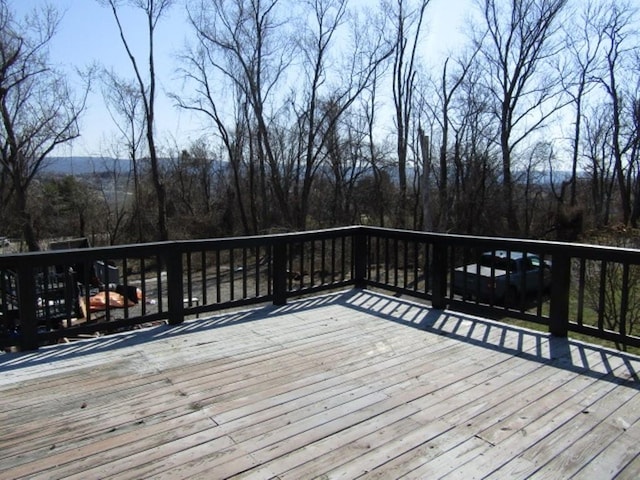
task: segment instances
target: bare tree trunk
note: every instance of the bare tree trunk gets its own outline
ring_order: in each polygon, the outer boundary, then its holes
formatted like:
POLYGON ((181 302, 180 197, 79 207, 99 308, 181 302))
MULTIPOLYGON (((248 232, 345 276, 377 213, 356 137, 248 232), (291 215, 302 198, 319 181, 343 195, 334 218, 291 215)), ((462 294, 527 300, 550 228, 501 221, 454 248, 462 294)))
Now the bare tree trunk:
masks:
POLYGON ((430 0, 422 0, 415 10, 409 12, 409 4, 404 0, 398 0, 396 9, 392 10, 395 21, 395 43, 392 84, 395 112, 398 165, 398 175, 399 193, 396 206, 396 227, 401 228, 406 228, 407 178, 407 166, 409 147, 410 127, 417 71, 416 66, 416 51, 421 33, 424 13, 430 0), (411 42, 407 38, 412 34, 411 42))
POLYGON ((169 234, 167 224, 166 197, 166 191, 160 168, 154 135, 155 123, 155 98, 156 82, 154 52, 154 35, 155 27, 163 9, 170 7, 171 0, 155 0, 158 4, 154 5, 154 0, 150 0, 150 4, 151 8, 147 10, 149 54, 148 60, 149 76, 149 92, 144 101, 146 116, 147 137, 152 173, 152 177, 158 203, 158 219, 159 237, 160 241, 165 241, 169 239, 169 234), (154 7, 159 9, 156 17, 154 14, 154 7))
POLYGON ((135 156, 131 158, 132 162, 134 179, 134 190, 135 204, 133 213, 135 220, 134 219, 137 229, 137 238, 138 242, 142 242, 144 237, 143 233, 142 218, 142 213, 140 179, 140 175, 137 158, 135 156))
POLYGON ((34 12, 33 16, 20 22, 15 19, 9 5, 0 1, 0 72, 0 167, 2 171, 2 181, 10 180, 9 192, 0 192, 8 200, 13 195, 23 236, 30 250, 39 250, 36 233, 29 210, 29 190, 34 179, 45 164, 45 159, 57 146, 69 142, 78 136, 78 118, 84 108, 90 81, 86 85, 85 95, 81 103, 72 97, 66 78, 54 70, 49 63, 48 48, 58 26, 59 18, 55 9, 49 6, 34 12))
POLYGON ((557 100, 562 92, 561 83, 547 63, 560 48, 554 41, 560 14, 568 0, 523 0, 506 4, 497 0, 479 0, 487 30, 476 41, 476 46, 484 57, 487 68, 487 86, 497 104, 497 119, 500 124, 500 143, 502 163, 502 177, 503 199, 508 233, 516 236, 519 232, 518 212, 514 197, 514 186, 512 176, 513 153, 516 146, 544 125, 549 118, 564 105, 557 100))
POLYGON ((18 214, 20 215, 24 240, 28 247, 29 251, 39 251, 40 248, 29 211, 28 210, 26 195, 26 191, 23 189, 18 189, 16 192, 16 203, 18 214))
MULTIPOLYGON (((503 196, 508 233, 511 235, 517 235, 519 232, 519 225, 517 211, 514 203, 511 158, 511 154, 509 140, 510 135, 507 129, 503 128, 501 132, 501 139, 502 169, 502 176, 503 196)), ((508 116, 508 112, 503 112, 504 118, 508 116)))
POLYGON ((166 191, 159 162, 154 135, 155 123, 155 108, 156 82, 154 52, 154 45, 155 29, 164 12, 169 9, 174 0, 149 0, 145 3, 133 1, 132 5, 143 10, 147 20, 147 36, 149 51, 148 61, 149 81, 148 86, 143 79, 139 68, 138 61, 131 51, 129 43, 125 35, 118 11, 119 3, 115 0, 106 0, 111 10, 117 25, 121 41, 127 53, 136 77, 140 95, 143 101, 145 116, 146 136, 149 155, 151 165, 152 181, 156 195, 157 203, 157 216, 159 241, 167 241, 169 237, 167 224, 166 191))
POLYGON ((441 121, 442 131, 442 136, 439 159, 440 163, 438 196, 439 204, 439 212, 437 224, 440 231, 446 231, 449 225, 449 221, 447 213, 449 205, 448 178, 448 154, 449 132, 451 126, 450 115, 451 103, 456 92, 463 83, 470 69, 477 54, 477 49, 466 62, 460 62, 461 70, 450 89, 448 86, 448 57, 445 61, 443 68, 441 83, 441 111, 442 117, 441 121))
POLYGON ((631 54, 637 56, 637 51, 634 51, 635 29, 631 23, 634 11, 631 6, 624 3, 620 5, 615 5, 607 12, 608 16, 605 22, 603 35, 607 45, 605 62, 607 69, 605 76, 600 82, 607 92, 612 108, 612 116, 611 120, 612 134, 611 143, 614 160, 614 169, 618 184, 623 223, 627 225, 631 222, 632 214, 632 185, 634 181, 634 173, 636 169, 638 136, 637 127, 640 122, 636 97, 638 91, 631 87, 625 87, 626 78, 622 77, 623 66, 631 54), (627 98, 631 99, 628 110, 624 103, 627 98), (626 128, 627 132, 623 131, 628 124, 631 128, 626 128))
POLYGON ((423 231, 433 231, 433 221, 430 206, 430 172, 429 137, 425 135, 425 134, 420 127, 418 131, 420 141, 421 153, 422 157, 423 169, 422 193, 423 197, 423 231))

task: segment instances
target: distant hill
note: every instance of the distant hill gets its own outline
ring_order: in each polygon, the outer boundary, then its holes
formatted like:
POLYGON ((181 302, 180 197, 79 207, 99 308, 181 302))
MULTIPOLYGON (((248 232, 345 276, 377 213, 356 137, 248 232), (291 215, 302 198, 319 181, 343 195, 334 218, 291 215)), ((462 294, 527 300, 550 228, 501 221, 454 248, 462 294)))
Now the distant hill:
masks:
POLYGON ((113 169, 114 162, 122 162, 122 167, 129 168, 129 161, 124 159, 107 158, 97 157, 51 157, 46 160, 46 165, 41 172, 46 173, 64 175, 81 175, 108 171, 113 169))
MULTIPOLYGON (((130 167, 130 161, 126 159, 109 158, 99 157, 77 156, 79 157, 51 157, 47 159, 47 166, 41 171, 44 173, 63 175, 84 175, 96 173, 111 172, 114 168, 114 162, 120 163, 121 171, 127 171, 130 167)), ((556 170, 553 175, 554 183, 558 184, 563 181, 570 179, 571 175, 571 171, 561 170, 556 170)), ((533 182, 540 185, 549 183, 549 173, 539 173, 534 177, 533 182)), ((516 171, 512 173, 515 179, 519 178, 523 179, 527 176, 524 171, 516 171)), ((388 172, 393 180, 397 181, 397 169, 389 169, 388 172)), ((584 172, 580 171, 577 173, 579 178, 584 176, 584 172)), ((168 159, 161 159, 161 161, 168 161, 168 159)))

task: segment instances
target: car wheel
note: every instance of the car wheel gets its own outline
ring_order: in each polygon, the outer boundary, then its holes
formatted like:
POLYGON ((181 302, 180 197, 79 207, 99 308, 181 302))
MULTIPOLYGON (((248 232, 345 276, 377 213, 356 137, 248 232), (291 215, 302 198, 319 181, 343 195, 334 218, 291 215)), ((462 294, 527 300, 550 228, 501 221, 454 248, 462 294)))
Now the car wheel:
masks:
POLYGON ((513 308, 517 307, 519 302, 518 293, 517 289, 513 286, 510 286, 505 295, 504 302, 506 307, 513 308))

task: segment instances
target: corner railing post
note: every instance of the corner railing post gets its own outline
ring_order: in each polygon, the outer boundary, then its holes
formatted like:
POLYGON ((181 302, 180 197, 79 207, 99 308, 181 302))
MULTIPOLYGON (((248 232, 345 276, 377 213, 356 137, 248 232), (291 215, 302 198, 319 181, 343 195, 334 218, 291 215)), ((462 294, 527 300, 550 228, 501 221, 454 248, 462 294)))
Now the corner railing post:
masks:
POLYGON ((37 304, 35 274, 34 269, 29 265, 20 265, 17 270, 18 278, 18 295, 20 322, 20 347, 22 351, 36 350, 39 347, 36 302, 37 304))
POLYGON ((273 246, 273 262, 272 264, 273 272, 272 276, 273 280, 273 304, 277 306, 282 306, 286 304, 287 296, 287 247, 285 239, 279 239, 273 246))
POLYGON ((184 322, 184 296, 182 255, 180 251, 176 251, 170 248, 164 258, 166 265, 167 273, 168 305, 169 325, 178 325, 184 322))
POLYGON ((367 263, 368 252, 367 251, 367 235, 360 229, 353 237, 353 250, 354 274, 355 288, 365 288, 367 283, 366 281, 367 263))
POLYGON ((552 259, 553 265, 551 276, 551 296, 550 301, 549 332, 553 335, 559 337, 566 337, 568 334, 568 323, 571 273, 570 275, 571 260, 569 254, 563 255, 554 255, 552 259))
POLYGON ((447 245, 440 243, 435 243, 433 246, 433 259, 431 267, 432 271, 432 306, 436 309, 445 309, 447 305, 446 295, 447 293, 447 245))

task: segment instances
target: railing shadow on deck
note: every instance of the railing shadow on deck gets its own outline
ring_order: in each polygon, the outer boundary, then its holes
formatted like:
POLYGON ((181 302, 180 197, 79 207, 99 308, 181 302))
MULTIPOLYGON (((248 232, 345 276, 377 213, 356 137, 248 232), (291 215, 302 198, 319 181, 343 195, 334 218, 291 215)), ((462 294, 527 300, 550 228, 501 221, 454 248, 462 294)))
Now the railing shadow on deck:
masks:
POLYGON ((236 310, 217 314, 208 318, 201 318, 187 321, 179 325, 173 326, 164 324, 110 335, 43 347, 38 350, 23 352, 6 353, 0 356, 0 373, 22 368, 32 367, 72 359, 79 359, 86 356, 100 354, 127 347, 140 346, 161 339, 202 332, 230 326, 259 321, 271 316, 281 315, 298 311, 313 309, 336 303, 345 304, 344 299, 348 292, 337 292, 319 296, 302 299, 283 306, 268 304, 250 309, 236 310))
POLYGON ((592 344, 588 344, 565 337, 556 337, 551 334, 508 325, 503 323, 448 310, 437 310, 427 305, 366 290, 354 290, 343 297, 346 306, 410 327, 455 339, 467 343, 571 371, 597 379, 631 387, 640 390, 640 357, 592 344))
POLYGON ((406 326, 463 342, 585 375, 595 379, 606 381, 640 390, 640 359, 636 356, 566 338, 556 337, 550 334, 507 325, 499 322, 456 312, 435 309, 428 305, 364 289, 352 289, 296 300, 282 306, 269 304, 246 310, 230 311, 207 318, 195 319, 176 326, 163 325, 66 344, 53 345, 34 351, 0 355, 0 373, 25 368, 69 360, 76 360, 122 348, 140 346, 157 340, 259 321, 271 317, 316 309, 332 305, 339 305, 406 326))

